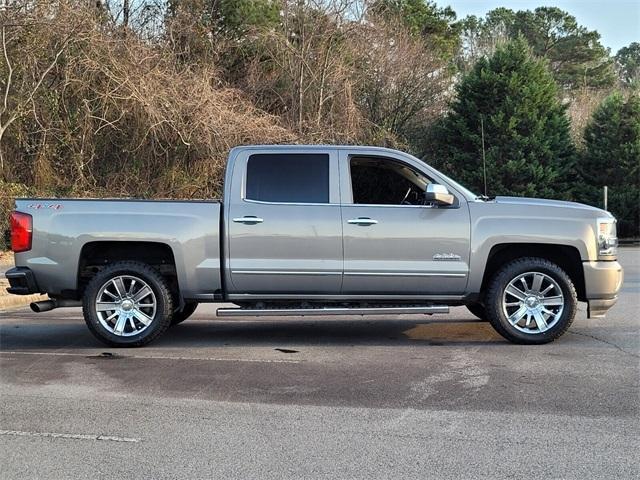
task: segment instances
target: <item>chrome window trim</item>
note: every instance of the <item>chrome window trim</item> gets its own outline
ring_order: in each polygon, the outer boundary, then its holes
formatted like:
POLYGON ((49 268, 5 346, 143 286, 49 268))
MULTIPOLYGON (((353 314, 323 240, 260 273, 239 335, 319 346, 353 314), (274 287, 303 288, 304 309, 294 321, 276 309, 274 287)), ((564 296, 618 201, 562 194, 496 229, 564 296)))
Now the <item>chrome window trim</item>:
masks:
POLYGON ((304 206, 331 206, 338 207, 342 206, 371 207, 405 208, 443 209, 446 208, 459 208, 459 206, 438 207, 427 205, 401 205, 379 204, 366 204, 344 203, 307 203, 285 202, 271 202, 242 198, 243 202, 249 203, 269 205, 281 205, 304 206))
POLYGON ((272 202, 249 199, 244 197, 243 196, 242 200, 247 203, 261 204, 268 205, 283 205, 306 206, 341 206, 337 203, 328 203, 324 202, 320 203, 308 203, 286 202, 272 202))
POLYGON ((368 204, 346 203, 342 203, 341 206, 366 207, 404 208, 418 208, 431 209, 460 208, 457 206, 449 206, 445 207, 441 206, 440 207, 428 205, 402 205, 380 204, 368 204))

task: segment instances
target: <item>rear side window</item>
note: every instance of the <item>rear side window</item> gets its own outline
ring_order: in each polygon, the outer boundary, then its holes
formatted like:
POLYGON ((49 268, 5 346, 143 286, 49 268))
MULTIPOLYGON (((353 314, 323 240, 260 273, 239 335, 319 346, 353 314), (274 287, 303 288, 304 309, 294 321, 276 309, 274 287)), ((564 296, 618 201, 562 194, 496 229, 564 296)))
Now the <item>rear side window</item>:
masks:
POLYGON ((246 192, 246 199, 270 202, 305 203, 329 203, 329 156, 325 154, 256 154, 249 157, 247 169, 246 192))

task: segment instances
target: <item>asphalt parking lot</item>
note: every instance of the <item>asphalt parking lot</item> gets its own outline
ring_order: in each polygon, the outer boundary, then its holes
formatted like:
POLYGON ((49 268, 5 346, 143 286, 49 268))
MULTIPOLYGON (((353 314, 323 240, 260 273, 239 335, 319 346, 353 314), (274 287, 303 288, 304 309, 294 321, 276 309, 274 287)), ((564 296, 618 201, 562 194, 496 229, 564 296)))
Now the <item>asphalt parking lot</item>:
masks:
POLYGON ((587 320, 584 305, 569 333, 553 344, 530 347, 511 345, 460 307, 440 316, 384 318, 308 318, 216 320, 212 306, 200 306, 193 318, 174 328, 159 341, 142 349, 106 349, 87 332, 79 309, 61 309, 36 315, 25 308, 0 312, 0 475, 2 479, 56 478, 368 478, 639 478, 640 434, 640 248, 624 248, 620 256, 626 279, 620 299, 606 320, 587 320))

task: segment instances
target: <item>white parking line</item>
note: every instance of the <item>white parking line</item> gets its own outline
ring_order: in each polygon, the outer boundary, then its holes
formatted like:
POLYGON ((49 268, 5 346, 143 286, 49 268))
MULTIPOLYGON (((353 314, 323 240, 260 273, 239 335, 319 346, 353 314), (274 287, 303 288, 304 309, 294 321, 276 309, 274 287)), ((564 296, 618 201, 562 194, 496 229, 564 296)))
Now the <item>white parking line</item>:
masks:
POLYGON ((109 441, 118 442, 137 443, 142 441, 141 439, 106 435, 80 434, 61 433, 49 432, 17 431, 12 430, 0 430, 0 435, 16 436, 35 437, 61 438, 66 439, 90 440, 97 441, 109 441))
POLYGON ((106 356, 102 357, 100 353, 81 353, 59 352, 40 352, 0 351, 0 355, 29 355, 52 356, 70 356, 75 357, 115 359, 122 358, 166 360, 212 361, 229 362, 264 363, 282 363, 295 364, 302 363, 302 360, 288 359, 258 359, 236 358, 214 357, 196 357, 174 356, 140 355, 133 355, 119 356, 116 354, 112 357, 106 356))

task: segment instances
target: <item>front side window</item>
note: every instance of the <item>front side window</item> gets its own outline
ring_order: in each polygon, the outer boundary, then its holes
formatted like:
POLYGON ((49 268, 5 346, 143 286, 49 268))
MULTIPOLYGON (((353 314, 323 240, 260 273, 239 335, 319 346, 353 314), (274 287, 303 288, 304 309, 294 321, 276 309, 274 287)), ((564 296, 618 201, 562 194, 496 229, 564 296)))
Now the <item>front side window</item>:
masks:
POLYGON ((432 182, 420 172, 402 163, 389 159, 373 157, 353 157, 350 161, 350 165, 353 199, 353 204, 388 205, 424 205, 424 192, 427 184, 432 182))
POLYGON ((245 199, 269 202, 296 203, 329 203, 329 156, 325 154, 256 154, 249 157, 247 168, 246 191, 245 199))

